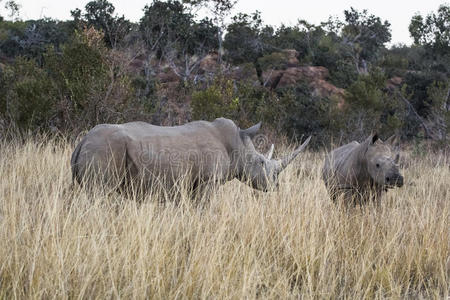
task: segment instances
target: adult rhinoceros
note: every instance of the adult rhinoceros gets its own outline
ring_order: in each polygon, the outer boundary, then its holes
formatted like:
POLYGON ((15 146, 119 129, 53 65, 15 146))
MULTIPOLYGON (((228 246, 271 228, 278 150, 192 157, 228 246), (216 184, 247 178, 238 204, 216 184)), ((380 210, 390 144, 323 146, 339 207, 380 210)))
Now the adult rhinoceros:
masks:
POLYGON ((362 144, 355 141, 340 147, 334 150, 327 155, 322 172, 322 177, 332 200, 336 200, 340 195, 344 196, 345 203, 362 203, 372 200, 380 200, 381 194, 389 188, 400 187, 403 185, 403 177, 400 173, 397 164, 400 156, 392 151, 392 145, 396 139, 394 135, 385 142, 379 139, 377 134, 372 134, 362 144))
POLYGON ((164 181, 164 187, 170 186, 182 178, 188 178, 194 188, 202 184, 223 183, 234 178, 247 182, 254 188, 266 191, 272 186, 277 185, 277 178, 280 172, 303 150, 310 141, 310 137, 297 149, 289 155, 279 160, 271 159, 273 147, 267 156, 261 154, 256 151, 251 139, 258 133, 261 123, 244 130, 238 128, 233 121, 223 118, 218 118, 212 122, 204 121, 194 121, 181 126, 167 127, 156 126, 143 122, 134 122, 122 124, 106 124, 98 125, 91 130, 87 134, 76 147, 72 155, 71 164, 73 178, 79 182, 90 183, 94 179, 104 185, 113 186, 128 186, 130 181, 134 182, 144 189, 164 181))

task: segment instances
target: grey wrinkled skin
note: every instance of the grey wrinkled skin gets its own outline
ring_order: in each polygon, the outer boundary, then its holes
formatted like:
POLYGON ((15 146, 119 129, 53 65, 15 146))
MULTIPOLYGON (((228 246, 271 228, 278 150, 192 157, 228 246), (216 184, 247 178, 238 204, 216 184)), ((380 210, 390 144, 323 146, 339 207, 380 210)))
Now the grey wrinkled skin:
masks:
POLYGON ((330 152, 327 156, 325 160, 322 172, 322 178, 329 193, 332 200, 336 201, 339 197, 343 197, 345 204, 362 204, 372 200, 378 203, 381 199, 382 193, 391 188, 403 186, 404 179, 399 170, 397 165, 399 158, 399 154, 395 154, 392 149, 395 139, 394 135, 385 142, 378 138, 377 133, 370 136, 361 144, 355 141, 340 147, 330 152))
POLYGON ((161 184, 166 188, 170 188, 181 179, 187 180, 192 183, 193 189, 212 184, 221 184, 234 178, 247 182, 255 189, 266 191, 277 186, 279 173, 304 149, 309 142, 310 138, 291 154, 281 159, 271 159, 273 148, 267 156, 256 151, 251 139, 258 133, 261 123, 244 130, 240 129, 230 119, 218 118, 212 122, 202 121, 196 121, 179 126, 167 127, 156 126, 143 122, 134 122, 122 124, 105 124, 99 125, 90 130, 76 147, 72 155, 71 164, 73 179, 82 184, 92 185, 94 178, 97 184, 114 187, 121 186, 127 186, 132 183, 144 190, 156 184, 161 184))

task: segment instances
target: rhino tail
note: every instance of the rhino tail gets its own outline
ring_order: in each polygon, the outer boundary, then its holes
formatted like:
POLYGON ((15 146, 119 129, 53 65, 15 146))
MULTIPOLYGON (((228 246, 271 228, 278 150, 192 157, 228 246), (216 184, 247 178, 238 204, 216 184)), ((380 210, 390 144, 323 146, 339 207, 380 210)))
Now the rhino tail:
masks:
POLYGON ((81 176, 79 167, 79 163, 78 161, 81 150, 84 140, 81 140, 76 147, 73 153, 71 158, 72 176, 72 184, 74 184, 75 180, 80 184, 81 184, 82 180, 82 176, 81 176))

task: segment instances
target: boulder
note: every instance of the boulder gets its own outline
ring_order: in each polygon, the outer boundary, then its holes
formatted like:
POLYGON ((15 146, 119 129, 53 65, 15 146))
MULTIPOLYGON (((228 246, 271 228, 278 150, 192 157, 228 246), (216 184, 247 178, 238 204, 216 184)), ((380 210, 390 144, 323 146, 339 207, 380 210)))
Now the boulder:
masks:
POLYGON ((310 83, 311 87, 313 87, 313 96, 315 96, 333 98, 338 102, 338 107, 342 109, 345 103, 345 90, 341 88, 339 88, 328 82, 322 79, 320 79, 310 83))
POLYGON ((325 67, 317 66, 304 66, 302 67, 291 67, 284 70, 276 70, 272 69, 270 70, 264 71, 262 75, 264 84, 273 88, 280 88, 284 87, 293 86, 299 83, 310 83, 317 80, 325 80, 329 76, 329 72, 325 67))
POLYGON ((156 77, 157 77, 160 83, 171 83, 178 82, 180 81, 180 77, 174 72, 172 68, 168 67, 157 73, 156 77))
POLYGON ((255 85, 259 85, 260 84, 255 67, 250 63, 246 63, 248 64, 244 64, 231 68, 230 73, 233 80, 238 81, 244 81, 249 82, 255 85))
POLYGON ((294 49, 286 49, 282 51, 282 54, 285 56, 286 60, 286 64, 289 66, 297 66, 299 65, 298 56, 298 51, 297 51, 294 49))
POLYGON ((207 55, 202 59, 201 60, 199 64, 199 74, 210 73, 215 73, 217 72, 219 68, 218 59, 218 54, 216 53, 211 53, 207 55))
POLYGON ((345 90, 337 87, 326 81, 329 75, 329 71, 325 67, 319 66, 305 66, 301 67, 291 67, 284 70, 266 70, 263 74, 264 85, 273 89, 277 88, 290 87, 303 83, 308 85, 313 88, 313 94, 314 96, 335 98, 338 102, 338 106, 342 107, 344 103, 344 96, 345 90))
POLYGON ((393 90, 401 86, 403 79, 400 77, 398 75, 387 80, 386 84, 386 88, 390 90, 393 90))

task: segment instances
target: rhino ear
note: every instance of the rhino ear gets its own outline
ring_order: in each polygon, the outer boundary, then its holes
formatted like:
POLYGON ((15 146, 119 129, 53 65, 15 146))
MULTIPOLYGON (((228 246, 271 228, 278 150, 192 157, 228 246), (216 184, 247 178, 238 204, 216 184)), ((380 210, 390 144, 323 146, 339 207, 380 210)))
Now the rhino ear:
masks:
POLYGON ((391 146, 397 146, 398 142, 397 136, 395 134, 393 135, 385 141, 385 143, 391 146))
POLYGON ((399 153, 397 153, 394 160, 395 164, 398 164, 399 162, 400 157, 399 153))
POLYGON ((244 130, 240 130, 240 133, 241 137, 246 136, 250 136, 248 137, 252 138, 257 134, 260 129, 261 125, 261 122, 259 122, 259 123, 249 128, 244 130))
POLYGON ((375 134, 372 134, 367 138, 365 143, 368 145, 372 145, 375 144, 375 143, 379 138, 377 133, 373 133, 375 134))
POLYGON ((372 135, 371 144, 375 144, 375 143, 379 138, 378 134, 376 133, 375 133, 372 135))

